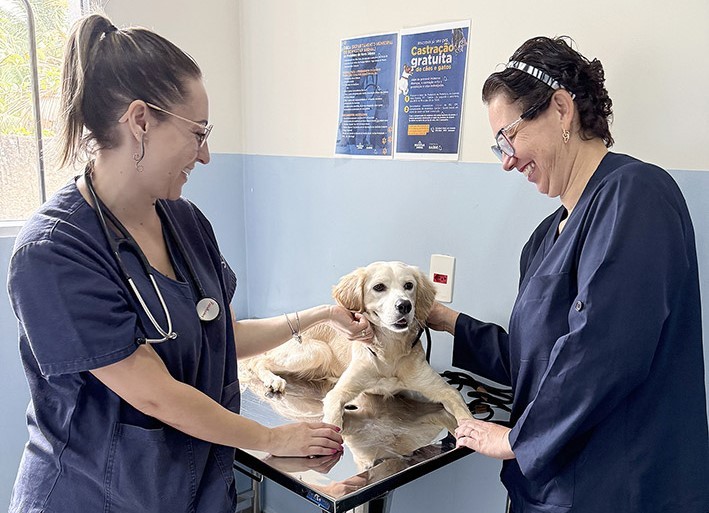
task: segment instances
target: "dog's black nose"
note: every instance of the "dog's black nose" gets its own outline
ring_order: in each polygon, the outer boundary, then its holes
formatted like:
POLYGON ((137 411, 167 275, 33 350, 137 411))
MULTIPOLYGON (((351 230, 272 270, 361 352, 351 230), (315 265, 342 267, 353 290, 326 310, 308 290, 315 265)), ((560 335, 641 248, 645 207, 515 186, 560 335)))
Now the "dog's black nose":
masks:
POLYGON ((411 312, 412 306, 411 302, 408 300, 398 300, 395 304, 395 306, 398 312, 402 314, 407 314, 411 312))

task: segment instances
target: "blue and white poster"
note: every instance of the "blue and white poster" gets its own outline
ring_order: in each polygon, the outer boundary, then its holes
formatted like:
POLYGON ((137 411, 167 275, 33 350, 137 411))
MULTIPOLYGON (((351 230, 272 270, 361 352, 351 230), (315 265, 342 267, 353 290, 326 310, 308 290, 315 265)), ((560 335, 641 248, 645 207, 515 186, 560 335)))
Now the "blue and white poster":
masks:
POLYGON ((415 159, 457 160, 459 156, 461 126, 470 24, 470 20, 459 22, 401 30, 399 42, 399 75, 397 83, 397 103, 396 158, 415 159))
POLYGON ((392 158, 393 150, 394 115, 397 45, 397 33, 392 33, 342 40, 340 58, 340 93, 337 137, 335 155, 340 156, 392 158))

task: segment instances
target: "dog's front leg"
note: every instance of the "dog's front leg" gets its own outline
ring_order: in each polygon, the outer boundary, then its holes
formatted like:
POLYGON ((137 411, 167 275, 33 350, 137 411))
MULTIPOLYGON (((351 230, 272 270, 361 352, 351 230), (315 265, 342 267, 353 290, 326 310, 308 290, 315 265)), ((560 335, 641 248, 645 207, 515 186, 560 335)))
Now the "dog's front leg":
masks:
POLYGON ((417 380, 406 379, 407 389, 413 390, 419 393, 431 402, 437 403, 441 403, 448 412, 453 415, 458 423, 465 419, 469 419, 473 417, 468 408, 459 391, 452 387, 432 368, 427 365, 421 365, 416 372, 417 380))
POLYGON ((267 359, 256 357, 251 364, 250 370, 259 379, 266 389, 267 394, 284 394, 286 387, 286 381, 281 377, 275 374, 269 367, 270 362, 267 359))
POLYGON ((343 410, 345 405, 354 399, 367 388, 369 381, 375 378, 362 369, 354 370, 350 367, 345 371, 336 384, 327 394, 323 400, 323 422, 343 428, 343 410))

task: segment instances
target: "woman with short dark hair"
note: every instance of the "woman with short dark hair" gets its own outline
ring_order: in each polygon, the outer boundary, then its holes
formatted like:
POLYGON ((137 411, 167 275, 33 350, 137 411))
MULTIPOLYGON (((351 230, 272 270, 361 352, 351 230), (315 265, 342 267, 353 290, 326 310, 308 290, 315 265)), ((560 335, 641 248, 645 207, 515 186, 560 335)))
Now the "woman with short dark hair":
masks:
POLYGON ((609 130, 612 104, 604 85, 604 72, 599 60, 589 61, 570 46, 567 38, 536 37, 525 42, 512 56, 504 69, 489 76, 482 90, 496 144, 491 147, 506 171, 516 169, 543 194, 560 198, 561 206, 537 227, 522 251, 520 286, 507 331, 438 304, 429 318, 431 326, 455 334, 453 364, 513 388, 514 399, 509 428, 476 420, 463 421, 457 430, 458 444, 504 460, 501 476, 515 513, 543 512, 706 513, 709 509, 709 439, 707 428, 698 265, 692 222, 680 189, 665 170, 629 156, 607 151, 614 142, 609 130))

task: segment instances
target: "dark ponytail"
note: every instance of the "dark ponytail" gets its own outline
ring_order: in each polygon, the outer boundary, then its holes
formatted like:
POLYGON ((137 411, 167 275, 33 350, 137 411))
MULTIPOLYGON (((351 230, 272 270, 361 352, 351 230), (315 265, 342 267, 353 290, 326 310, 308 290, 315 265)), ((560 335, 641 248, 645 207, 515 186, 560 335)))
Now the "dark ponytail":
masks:
POLYGON ((104 16, 93 14, 78 21, 73 27, 65 48, 62 75, 61 105, 64 119, 61 142, 60 165, 73 164, 95 149, 113 148, 119 144, 116 123, 132 101, 138 99, 168 108, 172 105, 185 100, 188 80, 201 77, 201 71, 193 59, 171 42, 149 30, 141 28, 118 29, 104 16))

